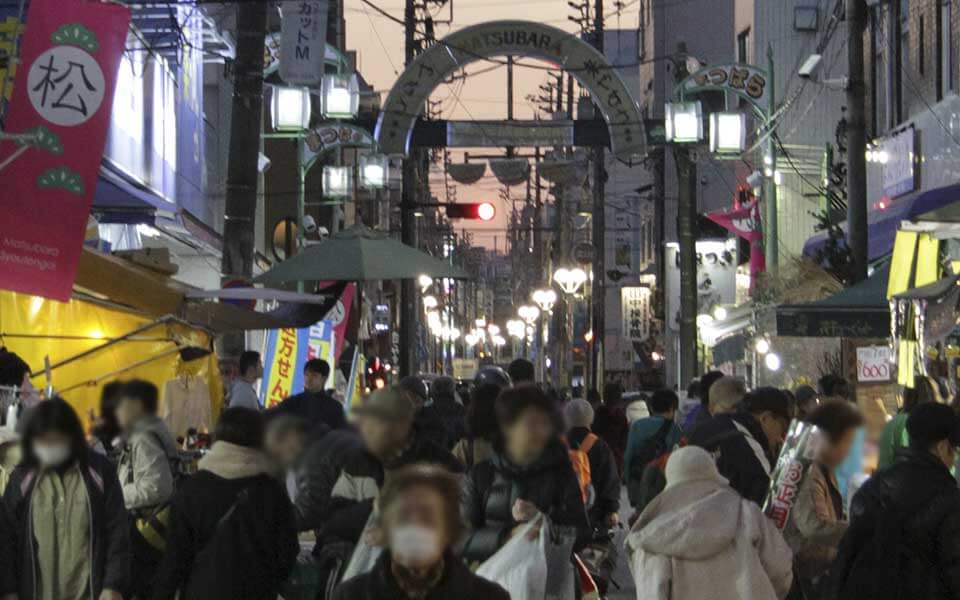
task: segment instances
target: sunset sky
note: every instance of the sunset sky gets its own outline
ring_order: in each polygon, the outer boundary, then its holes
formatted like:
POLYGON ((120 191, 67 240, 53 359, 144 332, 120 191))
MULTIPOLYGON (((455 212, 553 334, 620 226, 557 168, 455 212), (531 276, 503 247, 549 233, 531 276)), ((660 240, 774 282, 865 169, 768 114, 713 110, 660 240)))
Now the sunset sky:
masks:
MULTIPOLYGON (((345 0, 347 21, 347 48, 358 50, 359 72, 385 97, 403 67, 403 27, 358 0, 345 0)), ((460 28, 486 21, 508 19, 538 21, 572 32, 577 26, 566 18, 574 13, 565 0, 450 0, 453 4, 453 25, 438 25, 436 34, 440 38, 460 28)), ((434 92, 433 100, 441 100, 443 119, 505 119, 507 113, 506 66, 470 78, 461 85, 443 85, 434 92)), ((500 185, 488 170, 486 178, 471 186, 460 186, 456 195, 459 201, 492 201, 497 205, 498 215, 496 220, 485 228, 474 222, 465 222, 478 243, 492 247, 496 236, 498 248, 503 248, 509 214, 507 205, 499 200, 500 185)), ((517 68, 515 72, 515 119, 533 119, 535 108, 525 97, 536 92, 539 86, 548 80, 544 70, 517 68)), ((613 16, 606 19, 606 29, 636 29, 638 19, 636 6, 626 7, 618 17, 614 0, 606 0, 605 13, 613 16)), ((404 0, 373 0, 376 5, 399 18, 403 17, 404 0)), ((435 194, 443 194, 442 176, 439 170, 431 176, 435 194)), ((435 9, 437 20, 446 20, 449 15, 449 8, 435 9)), ((517 185, 512 191, 513 198, 522 199, 526 190, 517 185)), ((453 153, 454 162, 462 162, 462 151, 453 153)), ((486 149, 474 151, 495 154, 497 149, 486 149)), ((491 66, 477 62, 474 69, 491 66)), ((624 5, 634 4, 627 0, 624 5)))

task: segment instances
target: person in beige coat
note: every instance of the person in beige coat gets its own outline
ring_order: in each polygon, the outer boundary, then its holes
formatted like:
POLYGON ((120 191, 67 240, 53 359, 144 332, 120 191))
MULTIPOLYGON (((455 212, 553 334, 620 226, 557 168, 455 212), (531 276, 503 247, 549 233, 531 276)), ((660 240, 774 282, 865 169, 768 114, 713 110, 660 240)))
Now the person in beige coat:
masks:
POLYGON ((666 466, 666 488, 643 511, 628 536, 627 544, 638 600, 783 600, 789 592, 792 581, 792 553, 773 523, 763 515, 757 505, 739 496, 719 473, 711 456, 701 448, 689 446, 673 452, 666 466))

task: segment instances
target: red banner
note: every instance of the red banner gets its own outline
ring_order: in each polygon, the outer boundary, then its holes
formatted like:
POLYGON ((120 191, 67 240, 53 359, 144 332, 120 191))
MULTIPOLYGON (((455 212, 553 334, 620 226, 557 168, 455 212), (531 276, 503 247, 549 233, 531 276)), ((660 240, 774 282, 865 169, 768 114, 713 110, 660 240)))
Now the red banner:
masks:
POLYGON ((19 142, 0 142, 0 182, 0 288, 38 295, 66 302, 71 295, 107 133, 119 61, 124 50, 130 18, 128 7, 91 0, 31 0, 5 132, 31 136, 26 145, 19 142))
POLYGON ((750 262, 751 278, 751 289, 756 282, 758 275, 766 270, 765 257, 762 245, 763 236, 762 232, 759 201, 755 201, 729 211, 711 213, 707 215, 710 220, 750 242, 751 250, 750 262))

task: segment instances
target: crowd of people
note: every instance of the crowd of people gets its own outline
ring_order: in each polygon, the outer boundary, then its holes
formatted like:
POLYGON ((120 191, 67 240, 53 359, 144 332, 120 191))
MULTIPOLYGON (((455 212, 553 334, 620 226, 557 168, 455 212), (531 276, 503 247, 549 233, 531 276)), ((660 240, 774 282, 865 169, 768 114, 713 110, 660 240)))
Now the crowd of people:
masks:
POLYGON ((372 393, 349 411, 326 389, 331 367, 321 360, 306 363, 303 392, 263 412, 252 384, 262 371, 258 354, 247 353, 213 433, 213 443, 191 471, 158 411, 158 389, 149 382, 134 380, 106 385, 100 415, 88 433, 71 405, 56 397, 35 404, 19 423, 17 463, 0 471, 0 600, 236 599, 272 600, 309 578, 317 598, 341 600, 497 600, 510 597, 506 582, 484 579, 476 571, 516 540, 567 536, 569 555, 549 566, 578 576, 567 598, 581 598, 587 573, 603 595, 612 570, 578 556, 627 556, 639 600, 840 600, 960 599, 960 490, 952 473, 960 444, 960 420, 938 382, 921 376, 903 395, 903 408, 879 436, 879 468, 865 483, 844 470, 861 448, 865 421, 844 380, 824 377, 817 389, 747 388, 742 380, 711 371, 689 387, 684 403, 675 391, 661 388, 628 404, 617 383, 573 400, 535 382, 531 363, 519 359, 506 370, 485 366, 467 395, 449 378, 408 378, 372 393), (820 439, 782 530, 763 511, 780 452, 796 419, 816 427, 820 439))

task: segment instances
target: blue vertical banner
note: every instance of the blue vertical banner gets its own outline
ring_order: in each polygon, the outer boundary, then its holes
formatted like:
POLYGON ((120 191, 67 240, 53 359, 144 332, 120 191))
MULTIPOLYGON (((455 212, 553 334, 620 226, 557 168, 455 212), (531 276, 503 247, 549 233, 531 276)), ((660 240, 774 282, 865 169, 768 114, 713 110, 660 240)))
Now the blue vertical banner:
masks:
POLYGON ((203 26, 201 9, 192 5, 180 5, 177 10, 177 18, 185 40, 179 52, 179 65, 177 65, 176 114, 176 193, 178 205, 208 226, 214 226, 218 203, 208 201, 204 194, 206 172, 205 153, 205 143, 206 129, 203 117, 203 26))
MULTIPOLYGON (((303 368, 307 361, 320 357, 334 368, 334 327, 330 321, 321 321, 308 328, 270 330, 267 335, 264 356, 264 372, 261 382, 260 394, 264 401, 264 407, 269 408, 278 404, 291 395, 303 392, 303 368)), ((332 387, 336 377, 330 377, 327 383, 328 387, 332 387)))

